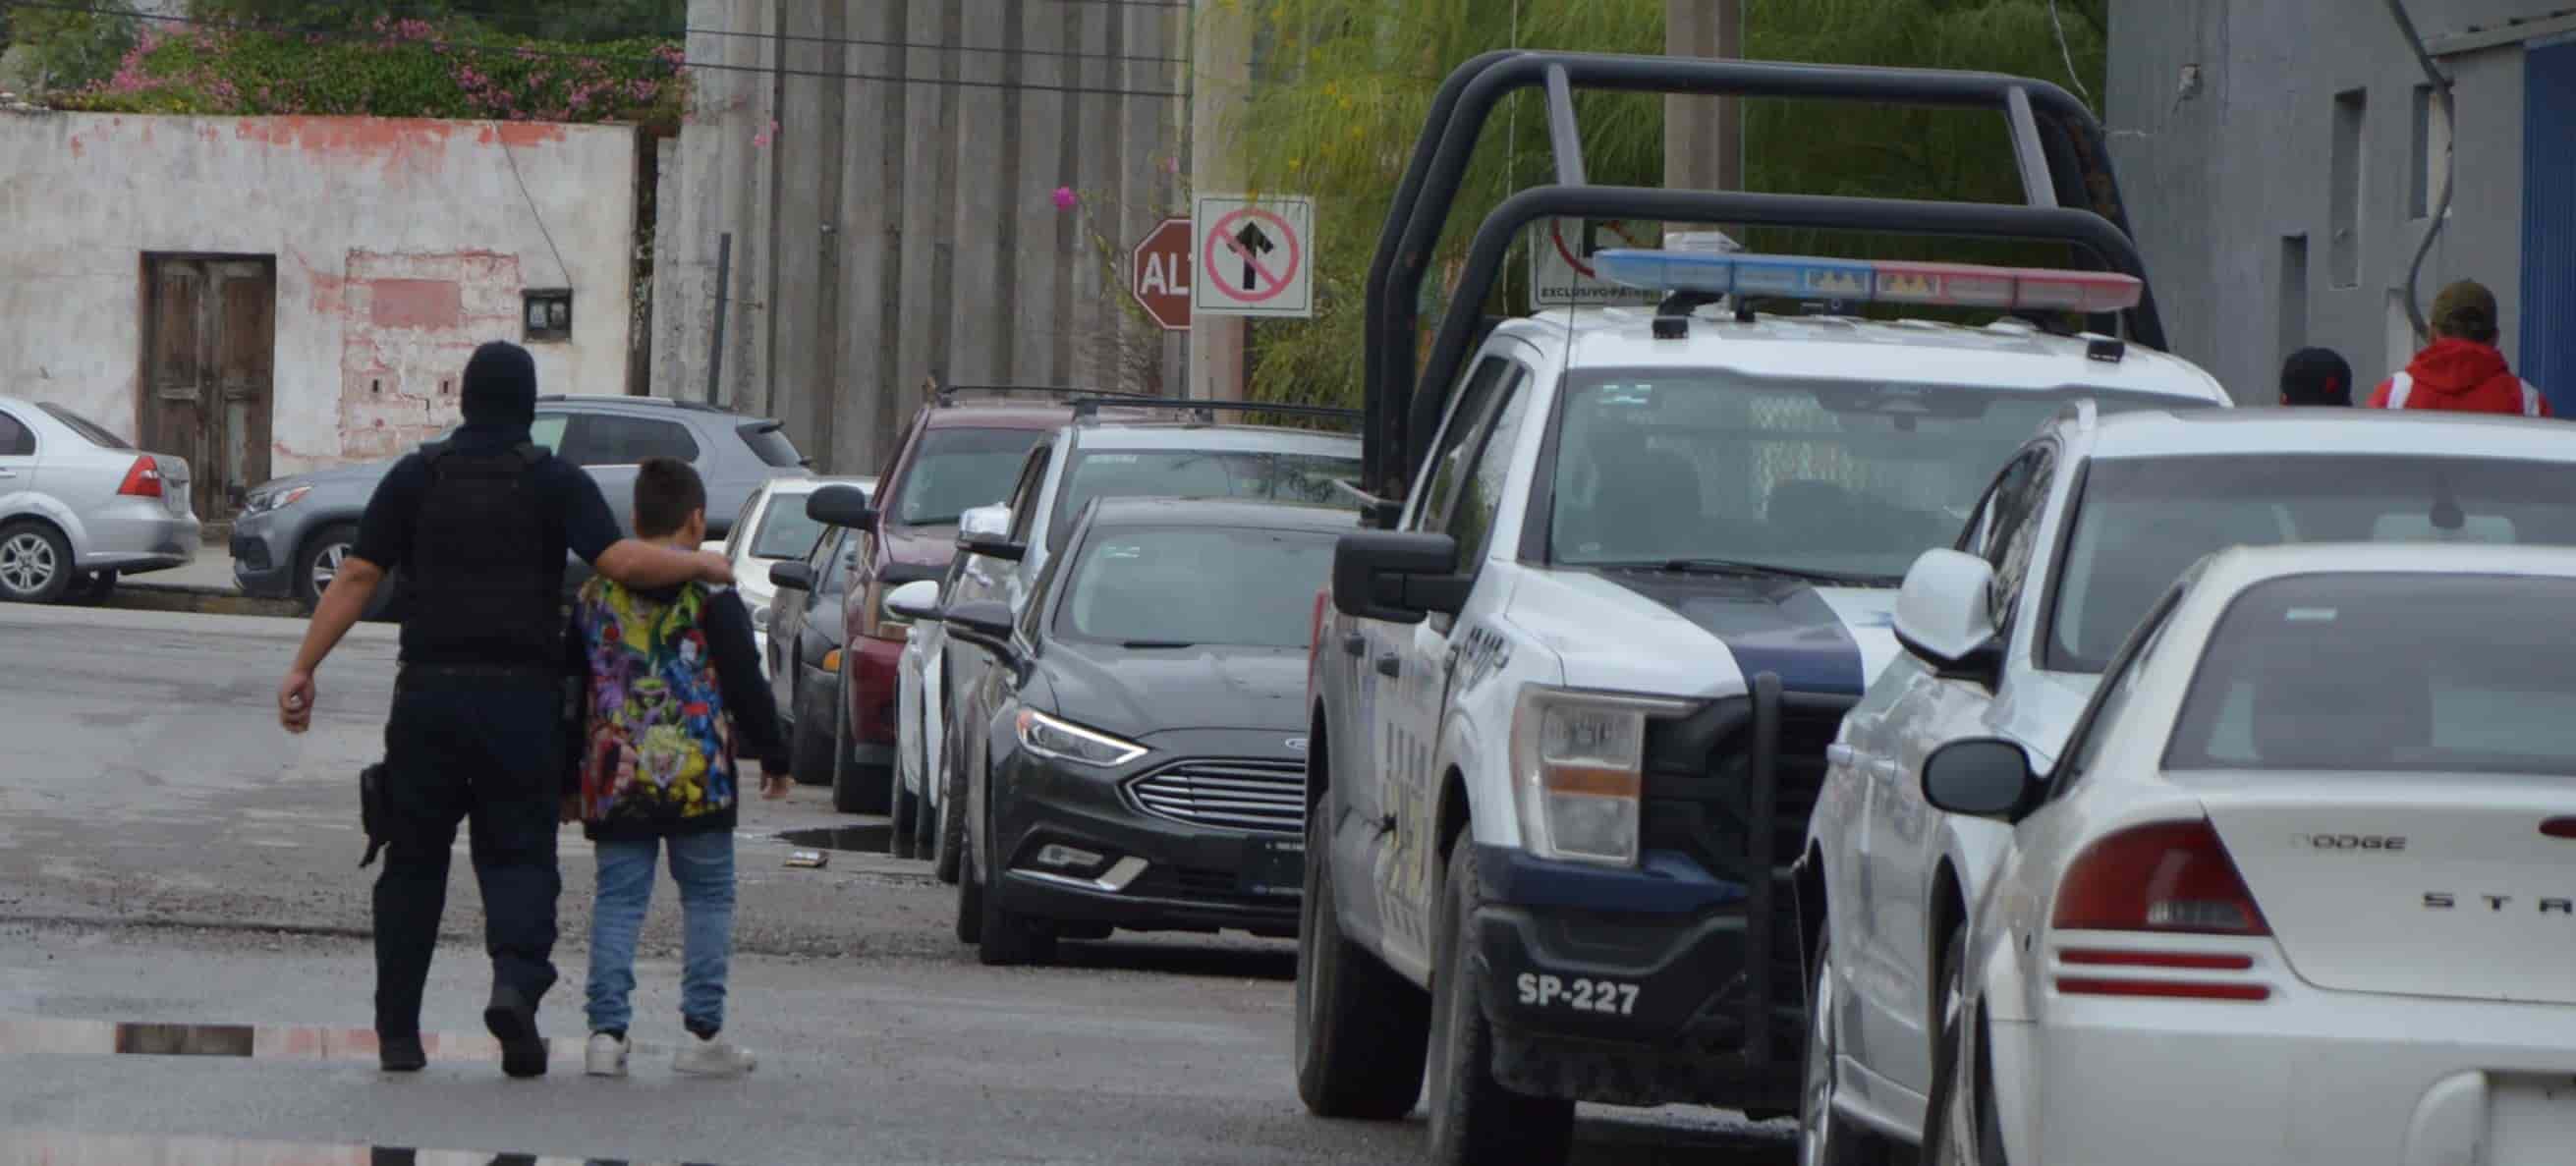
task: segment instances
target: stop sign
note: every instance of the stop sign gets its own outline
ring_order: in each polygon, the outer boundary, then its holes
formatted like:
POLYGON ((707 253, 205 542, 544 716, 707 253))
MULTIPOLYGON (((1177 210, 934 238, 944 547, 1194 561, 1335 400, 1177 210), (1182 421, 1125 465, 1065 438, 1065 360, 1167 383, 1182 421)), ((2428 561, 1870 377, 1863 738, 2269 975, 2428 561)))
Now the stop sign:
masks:
POLYGON ((1188 218, 1167 218, 1150 231, 1131 253, 1131 293, 1147 315, 1168 331, 1188 331, 1191 325, 1192 222, 1188 218))

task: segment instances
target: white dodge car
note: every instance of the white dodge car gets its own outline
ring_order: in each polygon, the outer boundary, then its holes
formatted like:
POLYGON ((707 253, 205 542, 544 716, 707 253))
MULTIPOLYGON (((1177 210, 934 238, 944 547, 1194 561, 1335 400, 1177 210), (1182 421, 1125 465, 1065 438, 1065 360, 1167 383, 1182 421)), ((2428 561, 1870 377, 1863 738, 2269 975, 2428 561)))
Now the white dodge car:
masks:
MULTIPOLYGON (((1922 785, 1933 804, 2010 824, 1993 884, 1952 946, 1927 1162, 2262 1165, 2331 1162, 2557 1164, 2576 1150, 2576 657, 2553 634, 2576 608, 2576 550, 2516 547, 2334 544, 2221 552, 2160 599, 2117 657, 2056 766, 2036 770, 2019 744, 1992 736, 1951 742, 1927 760, 1922 785)), ((2439 528, 2457 512, 2437 497, 2419 516, 2439 528)))

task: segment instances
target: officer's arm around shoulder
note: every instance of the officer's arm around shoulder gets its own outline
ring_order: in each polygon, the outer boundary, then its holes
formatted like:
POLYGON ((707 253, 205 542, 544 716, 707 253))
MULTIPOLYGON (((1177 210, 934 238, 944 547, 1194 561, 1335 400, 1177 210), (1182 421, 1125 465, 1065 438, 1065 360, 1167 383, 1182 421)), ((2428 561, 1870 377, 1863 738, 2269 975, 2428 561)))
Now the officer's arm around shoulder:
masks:
POLYGON ((412 535, 424 499, 429 477, 427 464, 419 454, 409 454, 397 461, 373 491, 361 516, 357 540, 339 572, 356 575, 361 582, 373 582, 400 565, 410 546, 412 535))
POLYGON ((595 480, 590 475, 558 459, 552 462, 555 492, 560 502, 567 546, 601 575, 628 587, 654 589, 707 580, 709 564, 704 556, 622 537, 615 519, 595 480))

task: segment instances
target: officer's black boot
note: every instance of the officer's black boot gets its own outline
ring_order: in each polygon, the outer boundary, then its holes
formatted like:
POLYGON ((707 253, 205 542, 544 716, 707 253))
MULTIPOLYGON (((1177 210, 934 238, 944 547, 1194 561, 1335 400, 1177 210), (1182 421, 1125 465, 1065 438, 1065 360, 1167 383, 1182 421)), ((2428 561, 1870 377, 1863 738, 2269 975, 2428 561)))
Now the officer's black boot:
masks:
POLYGON ((496 984, 484 1014, 488 1030, 501 1042, 503 1070, 509 1077, 530 1078, 544 1075, 548 1067, 548 1047, 538 1030, 534 1006, 515 988, 496 984))
POLYGON ((423 1043, 417 1035, 380 1038, 380 1068, 386 1072, 402 1073, 417 1072, 424 1068, 427 1060, 423 1043))

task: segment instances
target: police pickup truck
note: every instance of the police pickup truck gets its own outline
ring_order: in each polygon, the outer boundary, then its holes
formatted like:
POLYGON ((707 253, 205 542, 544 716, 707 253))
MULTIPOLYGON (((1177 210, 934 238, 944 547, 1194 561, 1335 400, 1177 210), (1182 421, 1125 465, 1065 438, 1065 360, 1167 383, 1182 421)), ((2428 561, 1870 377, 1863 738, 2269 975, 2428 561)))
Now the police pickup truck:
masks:
MULTIPOLYGON (((2205 372, 2121 336, 2157 335, 2134 250, 2114 219, 2090 211, 1559 186, 1517 195, 1484 224, 1422 383, 1453 388, 1442 401, 1409 402, 1407 347, 1378 360, 1378 345, 1410 335, 1420 223, 1391 227, 1372 278, 1368 480, 1383 502, 1338 548, 1329 605, 1319 599, 1311 667, 1306 879, 1297 987, 1298 1081, 1309 1109, 1325 1116, 1393 1119, 1411 1110, 1427 1076, 1435 1161, 1563 1161, 1578 1100, 1644 1107, 1684 1101, 1779 1115, 1800 1108, 1806 948, 1791 864, 1844 712, 1897 650, 1889 627, 1895 587, 1921 550, 1951 542, 2000 466, 2046 421, 2079 398, 2107 411, 2224 398, 2205 372), (1674 250, 1606 251, 1592 258, 1608 279, 1665 294, 1660 308, 1575 310, 1485 325, 1468 318, 1515 231, 1548 212, 1746 224, 1813 224, 2061 239, 2119 270, 2032 270, 1674 250), (1858 303, 1992 309, 2008 318, 1980 325, 1840 315, 1858 303), (2056 314, 2089 317, 2110 333, 2055 326, 2056 314), (1763 303, 1806 304, 1825 312, 1766 314, 1763 303)), ((1455 183, 1453 115, 1481 118, 1503 84, 1547 84, 1552 106, 1580 81, 1694 92, 1807 93, 1990 104, 2013 115, 2041 156, 2100 137, 2088 115, 2041 83, 1979 75, 1510 53, 1472 61, 1444 92, 1395 212, 1437 230, 1455 183), (2051 110, 2048 132, 2032 129, 2035 98, 2051 110)), ((2034 166, 2033 198, 2112 188, 2105 172, 2056 181, 2034 166)), ((1574 120, 1556 110, 1561 174, 1574 120)))

